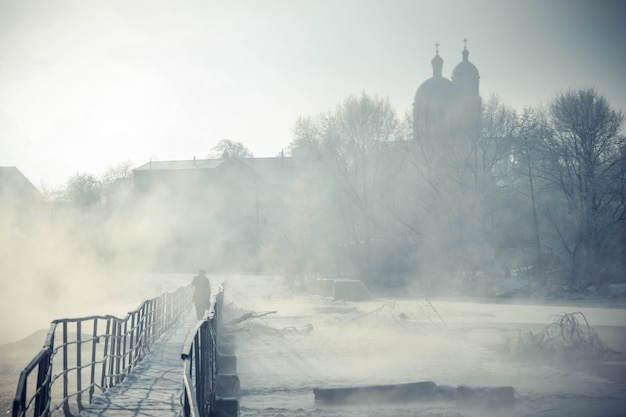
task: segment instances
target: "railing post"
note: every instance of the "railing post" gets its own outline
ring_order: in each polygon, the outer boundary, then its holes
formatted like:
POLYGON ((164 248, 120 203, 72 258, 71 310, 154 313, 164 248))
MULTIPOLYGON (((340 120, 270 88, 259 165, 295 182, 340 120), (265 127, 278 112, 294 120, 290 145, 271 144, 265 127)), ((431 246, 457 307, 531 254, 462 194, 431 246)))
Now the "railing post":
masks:
MULTIPOLYGON (((183 416, 186 417, 190 416, 190 402, 189 393, 187 389, 186 390, 185 378, 183 381, 183 416)), ((188 367, 184 367, 184 377, 187 377, 188 380, 191 380, 191 367, 187 368, 188 367), (189 370, 189 373, 187 373, 187 370, 189 370)))
POLYGON ((129 361, 128 366, 127 368, 127 347, 128 339, 127 341, 128 329, 128 322, 126 319, 123 323, 123 340, 121 340, 122 346, 121 361, 122 359, 122 368, 124 371, 124 373, 128 373, 132 369, 129 361))
POLYGON ((135 321, 136 315, 133 313, 130 318, 131 322, 130 338, 129 349, 129 364, 131 369, 134 368, 134 364, 133 359, 134 359, 135 341, 135 334, 136 330, 135 325, 135 321))
POLYGON ((115 385, 115 367, 117 355, 117 346, 116 342, 117 338, 117 326, 118 328, 117 320, 112 319, 111 328, 110 344, 109 351, 109 355, 110 359, 109 364, 108 378, 109 378, 108 386, 111 387, 115 385))
POLYGON ((77 394, 76 399, 79 411, 83 409, 82 402, 82 335, 81 337, 82 329, 82 323, 79 319, 76 323, 76 334, 77 332, 76 341, 76 374, 77 394))
POLYGON ((116 319, 116 341, 115 346, 116 344, 115 377, 115 385, 121 382, 123 378, 121 375, 121 364, 122 358, 121 353, 122 337, 121 332, 122 328, 122 324, 116 319))
POLYGON ((107 378, 108 373, 107 370, 111 360, 110 357, 109 347, 110 343, 109 341, 111 328, 111 320, 112 320, 109 316, 107 319, 105 335, 105 339, 103 351, 103 359, 101 377, 101 385, 103 389, 106 389, 108 385, 107 384, 108 379, 107 378))
POLYGON ((212 410, 215 391, 216 365, 216 358, 214 354, 215 346, 215 336, 213 327, 214 317, 206 321, 203 338, 204 374, 206 379, 205 383, 206 397, 207 395, 206 402, 207 413, 211 413, 212 410))
POLYGON ((19 417, 25 413, 26 404, 26 400, 27 386, 25 375, 27 371, 22 371, 18 382, 18 386, 16 396, 13 402, 13 408, 12 417, 19 417))
POLYGON ((156 329, 156 316, 155 312, 157 304, 157 302, 153 300, 150 304, 149 315, 150 330, 150 334, 148 346, 151 349, 155 339, 156 329))
POLYGON ((196 400, 201 410, 203 416, 205 415, 204 402, 204 381, 202 369, 201 347, 200 345, 202 329, 201 327, 195 337, 193 349, 194 350, 192 358, 195 358, 194 364, 195 382, 195 392, 196 400))
POLYGON ((144 340, 142 344, 145 352, 147 348, 149 351, 151 336, 151 321, 150 316, 151 318, 150 312, 152 303, 148 302, 145 306, 143 311, 144 327, 144 340))
POLYGON ((146 330, 147 332, 145 344, 147 350, 150 351, 152 345, 153 323, 153 316, 154 302, 152 301, 146 305, 146 330))
POLYGON ((147 333, 146 324, 146 316, 145 314, 146 304, 144 304, 141 309, 137 312, 138 316, 138 346, 137 344, 138 350, 138 360, 142 360, 144 355, 144 346, 146 342, 147 333))
POLYGON ((176 303, 176 299, 175 294, 167 294, 168 300, 167 304, 166 302, 167 310, 167 326, 169 327, 174 321, 178 307, 176 303))
POLYGON ((37 385, 39 391, 36 396, 35 405, 35 415, 40 416, 44 416, 49 414, 50 388, 50 364, 52 352, 52 348, 48 348, 45 358, 41 361, 38 368, 37 385))
POLYGON ((164 316, 165 298, 161 297, 163 298, 160 298, 157 304, 158 305, 157 312, 157 331, 155 339, 157 339, 163 332, 165 324, 164 316))
POLYGON ((135 312, 134 319, 135 317, 135 352, 134 350, 135 357, 134 361, 137 362, 141 361, 142 356, 141 355, 142 333, 142 329, 141 310, 135 312))
POLYGON ((90 372, 90 378, 89 401, 90 405, 93 399, 95 380, 95 372, 97 352, 97 343, 99 342, 98 337, 97 331, 98 323, 98 319, 97 316, 94 320, 92 336, 92 348, 90 372))
POLYGON ((63 411, 66 416, 71 416, 69 404, 69 398, 68 385, 69 383, 67 371, 68 367, 68 357, 67 322, 63 322, 63 378, 63 411))

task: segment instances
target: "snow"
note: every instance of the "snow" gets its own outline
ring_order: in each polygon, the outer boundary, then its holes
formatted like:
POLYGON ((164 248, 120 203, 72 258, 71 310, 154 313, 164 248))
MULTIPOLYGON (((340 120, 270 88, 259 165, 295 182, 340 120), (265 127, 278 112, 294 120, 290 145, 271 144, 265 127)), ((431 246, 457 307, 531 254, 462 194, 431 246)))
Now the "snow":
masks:
MULTIPOLYGON (((623 416, 626 402, 626 368, 623 354, 593 368, 514 360, 498 352, 508 338, 518 335, 520 331, 539 331, 559 313, 581 311, 611 350, 626 351, 626 309, 620 301, 576 300, 475 300, 465 298, 377 297, 361 302, 342 301, 312 293, 287 291, 283 278, 264 276, 209 276, 215 294, 225 280, 227 314, 235 317, 250 312, 277 312, 243 322, 236 326, 237 369, 241 383, 240 416, 306 416, 310 417, 333 416, 514 416, 623 416), (465 409, 450 401, 397 404, 330 406, 315 403, 313 389, 319 387, 409 383, 431 380, 438 385, 454 387, 461 385, 492 387, 514 386, 517 405, 506 410, 465 409)), ((127 285, 113 286, 109 293, 94 295, 98 302, 77 311, 68 311, 70 316, 77 317, 88 313, 124 315, 146 299, 188 284, 195 273, 186 274, 146 274, 118 277, 127 285)), ((29 334, 39 329, 25 325, 23 331, 29 334)), ((61 316, 45 317, 44 324, 61 316)))
MULTIPOLYGON (((599 368, 515 361, 501 354, 499 350, 508 338, 529 330, 540 331, 557 313, 582 311, 590 323, 614 350, 624 350, 626 309, 572 304, 554 305, 492 304, 468 300, 407 298, 401 299, 375 298, 365 302, 334 301, 330 298, 286 291, 282 279, 275 277, 229 277, 226 286, 226 303, 234 316, 248 312, 278 311, 273 314, 240 323, 236 328, 236 348, 238 372, 241 383, 240 416, 483 416, 487 415, 528 416, 623 416, 626 402, 626 376, 613 372, 609 380, 599 368), (456 386, 463 385, 491 387, 511 385, 515 388, 517 401, 513 409, 491 410, 480 408, 464 409, 451 402, 415 402, 404 404, 329 406, 314 403, 313 389, 318 387, 408 383, 431 380, 439 385, 456 386), (314 327, 310 333, 287 330, 304 329, 307 324, 314 327)), ((611 369, 625 365, 620 357, 617 364, 606 365, 611 369)))

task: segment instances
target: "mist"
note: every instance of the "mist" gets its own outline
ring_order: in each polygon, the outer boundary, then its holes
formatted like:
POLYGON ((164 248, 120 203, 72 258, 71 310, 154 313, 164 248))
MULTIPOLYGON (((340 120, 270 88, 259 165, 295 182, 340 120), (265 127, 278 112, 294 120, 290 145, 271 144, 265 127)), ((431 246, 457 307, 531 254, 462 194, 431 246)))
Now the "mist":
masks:
MULTIPOLYGON (((623 366, 626 270, 624 194, 624 95, 622 77, 621 5, 564 7, 538 2, 525 6, 458 3, 453 12, 429 2, 394 2, 391 7, 347 1, 337 6, 317 2, 257 4, 245 1, 222 7, 213 2, 179 6, 117 3, 94 5, 68 0, 61 7, 35 2, 0 2, 0 43, 7 56, 0 70, 0 163, 23 168, 30 178, 57 183, 77 171, 57 194, 23 199, 21 194, 0 194, 0 345, 22 340, 60 318, 113 314, 121 317, 147 299, 187 284, 201 267, 214 283, 226 280, 232 314, 276 310, 277 314, 245 323, 237 332, 245 415, 366 415, 367 410, 318 409, 311 398, 313 387, 400 383, 429 380, 444 385, 514 386, 522 415, 584 414, 603 404, 610 416, 624 400, 624 375, 602 373, 611 359, 623 366), (533 340, 559 314, 580 311, 608 348, 580 361, 520 361, 502 352, 511 340, 533 340), (610 132, 589 148, 602 150, 587 161, 576 145, 590 135, 570 135, 572 123, 557 116, 585 104, 605 122, 595 131, 610 132), (119 157, 139 161, 127 175, 105 182, 86 173, 119 157), (321 280, 357 282, 370 296, 358 301, 320 291, 321 280), (225 137, 243 141, 258 157, 225 154, 205 158, 212 145, 225 137), (593 187, 592 194, 576 180, 581 172, 593 187), (591 82, 603 90, 577 86, 591 82)), ((448 405, 419 407, 418 412, 428 415, 466 413, 448 405)), ((374 412, 378 415, 414 415, 412 407, 374 412)))
MULTIPOLYGON (((97 303, 115 303, 137 292, 124 288, 130 274, 192 274, 201 267, 214 274, 275 274, 285 276, 285 284, 296 290, 318 277, 360 279, 368 289, 385 294, 411 294, 425 296, 521 296, 534 297, 608 294, 623 276, 619 224, 611 210, 598 211, 592 221, 602 245, 615 245, 616 251, 594 248, 597 258, 590 258, 582 274, 575 258, 568 255, 577 242, 575 211, 568 206, 567 192, 555 192, 554 184, 537 179, 557 172, 552 168, 536 175, 534 201, 529 195, 528 181, 510 160, 524 161, 525 154, 517 153, 518 115, 493 96, 483 106, 478 95, 467 110, 465 100, 447 107, 444 113, 420 103, 419 88, 413 115, 398 116, 387 98, 362 94, 346 98, 331 112, 297 119, 294 130, 295 138, 286 155, 268 158, 232 157, 148 162, 121 176, 104 182, 78 173, 57 200, 16 201, 3 207, 3 290, 5 318, 18 310, 26 322, 45 324, 60 316, 84 314, 97 303), (533 214, 540 213, 541 228, 533 228, 533 214), (543 250, 535 245, 540 238, 543 250)), ((21 325, 7 319, 2 334, 16 336, 21 325)), ((610 166, 619 154, 600 155, 610 166)), ((599 185, 597 191, 609 198, 618 198, 599 185)), ((607 184, 621 174, 608 170, 607 184)), ((137 304, 148 295, 133 299, 137 304)))
POLYGON ((560 305, 529 304, 523 300, 511 300, 507 303, 483 302, 459 298, 435 299, 407 295, 389 298, 376 294, 360 301, 323 296, 313 283, 307 291, 286 291, 283 278, 231 276, 226 283, 226 320, 251 311, 259 316, 228 328, 235 339, 238 375, 241 381, 241 415, 381 416, 442 415, 469 416, 500 415, 538 415, 553 416, 620 415, 623 401, 623 382, 615 365, 586 362, 582 355, 572 360, 558 360, 552 355, 540 356, 536 350, 526 359, 512 354, 506 347, 520 335, 530 332, 537 334, 557 315, 565 311, 581 311, 610 347, 618 350, 624 343, 623 323, 626 318, 623 310, 564 303, 560 305), (435 382, 438 386, 455 388, 461 385, 477 388, 512 386, 515 391, 515 405, 504 409, 492 407, 487 402, 464 405, 444 396, 428 399, 406 398, 392 401, 384 395, 341 404, 321 403, 314 400, 313 389, 385 386, 427 381, 435 382))
POLYGON ((626 97, 621 70, 624 66, 623 5, 621 1, 555 1, 548 4, 542 1, 506 2, 484 0, 471 4, 464 1, 401 1, 386 3, 345 0, 337 3, 271 1, 262 5, 242 0, 227 3, 187 1, 183 6, 164 1, 88 3, 74 0, 60 0, 60 5, 38 0, 0 1, 0 46, 3 51, 3 65, 0 71, 0 165, 17 165, 35 185, 58 186, 77 171, 98 171, 117 158, 129 158, 139 164, 150 159, 189 159, 194 155, 202 157, 212 145, 224 138, 245 142, 257 156, 274 156, 291 142, 294 119, 300 116, 325 111, 350 94, 365 90, 389 96, 396 110, 409 108, 418 83, 430 76, 434 42, 439 42, 447 70, 459 57, 466 36, 474 60, 483 72, 483 98, 494 92, 506 98, 517 110, 549 99, 556 89, 595 85, 620 108, 626 108, 626 97))
POLYGON ((51 200, 44 200, 41 195, 4 194, 0 234, 1 320, 0 327, 1 343, 11 342, 47 327, 52 320, 60 318, 111 314, 123 316, 145 300, 188 284, 198 269, 203 268, 213 274, 258 272, 262 264, 257 252, 259 245, 258 234, 262 227, 266 230, 279 214, 271 213, 274 220, 268 218, 265 191, 246 169, 239 173, 218 172, 214 178, 209 170, 196 170, 191 176, 155 169, 147 171, 152 176, 145 181, 140 168, 134 176, 115 178, 104 188, 104 181, 79 173, 51 200), (258 193, 241 191, 256 186, 258 193))
MULTIPOLYGON (((150 162, 134 169, 131 181, 122 181, 101 199, 68 199, 13 207, 3 206, 2 245, 2 336, 7 343, 24 337, 60 318, 99 314, 123 315, 144 300, 189 283, 198 268, 206 269, 213 285, 224 280, 231 317, 251 311, 278 313, 246 323, 237 332, 238 371, 242 382, 242 415, 279 415, 302 409, 327 415, 367 415, 362 408, 326 408, 316 405, 311 394, 315 387, 395 384, 429 380, 443 386, 514 386, 519 404, 515 410, 540 415, 553 407, 562 410, 588 410, 600 405, 611 412, 622 400, 617 384, 590 368, 579 368, 579 363, 515 362, 501 351, 507 340, 527 331, 539 333, 555 314, 581 310, 612 350, 623 349, 625 313, 619 301, 612 304, 597 296, 575 299, 563 291, 558 299, 546 297, 545 287, 530 283, 524 247, 505 258, 489 250, 489 240, 458 240, 459 229, 470 231, 475 217, 450 225, 451 214, 464 213, 462 203, 445 210, 445 205, 464 200, 464 190, 453 193, 458 184, 443 184, 449 194, 438 202, 418 173, 408 179, 403 170, 415 167, 408 158, 386 170, 356 171, 365 181, 348 182, 353 176, 332 176, 341 170, 329 169, 317 148, 294 149, 292 156, 269 158, 229 158, 150 162), (370 295, 359 302, 321 293, 319 279, 359 281, 370 295), (364 186, 357 195, 369 195, 367 207, 338 185, 364 186), (415 203, 414 197, 429 195, 434 207, 415 203), (499 292, 511 281, 524 284, 503 295, 499 292), (563 401, 563 391, 576 400, 563 401)), ((437 412, 473 413, 446 401, 435 405, 414 403, 371 408, 376 415, 410 415, 437 412)), ((394 156, 396 147, 407 155, 404 141, 389 141, 384 157, 394 156)), ((358 106, 379 103, 362 96, 346 103, 358 106)), ((547 282, 562 286, 564 281, 557 275, 547 282)))
POLYGON ((202 265, 197 257, 193 266, 175 268, 162 248, 169 230, 155 200, 145 202, 147 207, 138 202, 131 207, 127 205, 128 201, 88 206, 75 205, 74 201, 58 200, 31 202, 26 206, 5 205, 0 233, 2 261, 0 267, 1 285, 0 298, 1 320, 0 327, 1 343, 11 342, 24 337, 36 330, 46 329, 52 320, 61 318, 111 314, 122 317, 145 300, 187 284, 194 271, 202 265))

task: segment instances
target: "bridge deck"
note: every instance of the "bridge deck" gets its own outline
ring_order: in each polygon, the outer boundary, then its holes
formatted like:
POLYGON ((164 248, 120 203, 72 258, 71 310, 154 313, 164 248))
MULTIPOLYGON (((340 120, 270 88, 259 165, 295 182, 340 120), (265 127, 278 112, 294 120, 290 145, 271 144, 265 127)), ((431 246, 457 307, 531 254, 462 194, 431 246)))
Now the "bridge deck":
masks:
POLYGON ((150 353, 125 380, 102 395, 94 399, 91 405, 81 412, 79 416, 152 417, 176 416, 181 414, 181 404, 183 365, 180 355, 185 340, 196 319, 194 309, 190 308, 174 323, 172 327, 155 342, 150 353))

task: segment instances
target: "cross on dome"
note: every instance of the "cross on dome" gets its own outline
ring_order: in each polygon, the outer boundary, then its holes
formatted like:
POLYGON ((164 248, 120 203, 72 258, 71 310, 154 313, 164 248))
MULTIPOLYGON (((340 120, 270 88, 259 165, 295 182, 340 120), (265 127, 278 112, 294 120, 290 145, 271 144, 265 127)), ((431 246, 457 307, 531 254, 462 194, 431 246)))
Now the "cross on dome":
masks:
POLYGON ((463 62, 468 62, 468 58, 469 52, 467 49, 467 38, 464 38, 463 40, 464 44, 464 48, 462 52, 463 62))

